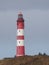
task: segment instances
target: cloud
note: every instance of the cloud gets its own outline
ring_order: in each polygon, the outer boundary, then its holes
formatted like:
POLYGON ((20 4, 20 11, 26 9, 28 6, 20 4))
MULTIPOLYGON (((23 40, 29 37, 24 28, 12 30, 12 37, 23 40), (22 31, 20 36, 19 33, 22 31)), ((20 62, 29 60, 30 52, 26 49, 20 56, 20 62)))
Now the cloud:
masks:
POLYGON ((40 9, 45 10, 49 9, 49 0, 0 0, 0 10, 10 10, 8 9, 12 10, 10 9, 14 10, 18 10, 31 9, 40 9))

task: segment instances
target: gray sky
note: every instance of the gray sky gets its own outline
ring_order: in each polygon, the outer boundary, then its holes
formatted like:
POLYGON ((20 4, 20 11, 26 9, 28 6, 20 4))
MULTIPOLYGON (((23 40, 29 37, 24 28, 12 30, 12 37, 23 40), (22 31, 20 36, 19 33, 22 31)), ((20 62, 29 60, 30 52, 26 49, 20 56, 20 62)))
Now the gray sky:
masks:
POLYGON ((0 58, 9 57, 14 56, 16 52, 16 48, 15 50, 16 46, 16 30, 17 32, 16 27, 16 23, 18 12, 21 10, 24 16, 25 22, 25 48, 26 54, 32 55, 37 54, 40 52, 42 53, 46 52, 45 53, 49 54, 49 0, 20 0, 22 1, 18 0, 0 0, 0 58))
POLYGON ((8 9, 12 10, 10 9, 15 10, 13 9, 18 10, 19 9, 23 10, 26 9, 24 10, 29 9, 41 9, 45 10, 49 9, 49 0, 20 0, 22 1, 18 0, 0 0, 0 10, 10 10, 8 9))

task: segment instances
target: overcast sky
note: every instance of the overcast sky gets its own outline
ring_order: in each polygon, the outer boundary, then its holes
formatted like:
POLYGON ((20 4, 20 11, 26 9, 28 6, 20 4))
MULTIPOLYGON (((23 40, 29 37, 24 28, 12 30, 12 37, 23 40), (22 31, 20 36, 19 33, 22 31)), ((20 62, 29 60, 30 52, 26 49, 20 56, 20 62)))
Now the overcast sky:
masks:
POLYGON ((24 33, 25 37, 25 44, 24 42, 25 46, 25 53, 28 55, 32 55, 40 53, 39 52, 43 53, 46 52, 44 53, 49 54, 49 0, 0 0, 0 58, 9 57, 13 57, 16 53, 16 30, 17 32, 16 26, 16 22, 19 11, 22 11, 24 17, 25 23, 25 35, 24 33))

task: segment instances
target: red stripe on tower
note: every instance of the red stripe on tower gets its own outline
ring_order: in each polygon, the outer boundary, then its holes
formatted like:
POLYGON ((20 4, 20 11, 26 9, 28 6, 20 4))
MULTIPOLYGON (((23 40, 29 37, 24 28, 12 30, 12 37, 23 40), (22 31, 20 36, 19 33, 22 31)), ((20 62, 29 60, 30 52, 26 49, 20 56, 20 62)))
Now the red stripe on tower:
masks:
POLYGON ((17 41, 16 52, 16 56, 24 56, 25 54, 24 41, 24 23, 23 14, 21 13, 18 14, 17 25, 17 36, 16 37, 17 41))
POLYGON ((21 39, 22 40, 23 39, 24 41, 24 36, 17 36, 17 40, 21 39))

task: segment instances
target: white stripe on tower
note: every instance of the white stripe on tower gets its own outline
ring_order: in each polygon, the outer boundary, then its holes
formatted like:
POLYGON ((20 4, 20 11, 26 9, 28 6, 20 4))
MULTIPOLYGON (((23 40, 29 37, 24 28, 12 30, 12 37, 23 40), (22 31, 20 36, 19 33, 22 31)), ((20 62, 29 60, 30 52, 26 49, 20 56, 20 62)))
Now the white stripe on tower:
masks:
POLYGON ((17 36, 21 36, 24 35, 24 29, 17 29, 17 36))
POLYGON ((24 40, 17 40, 17 46, 24 46, 24 40))

